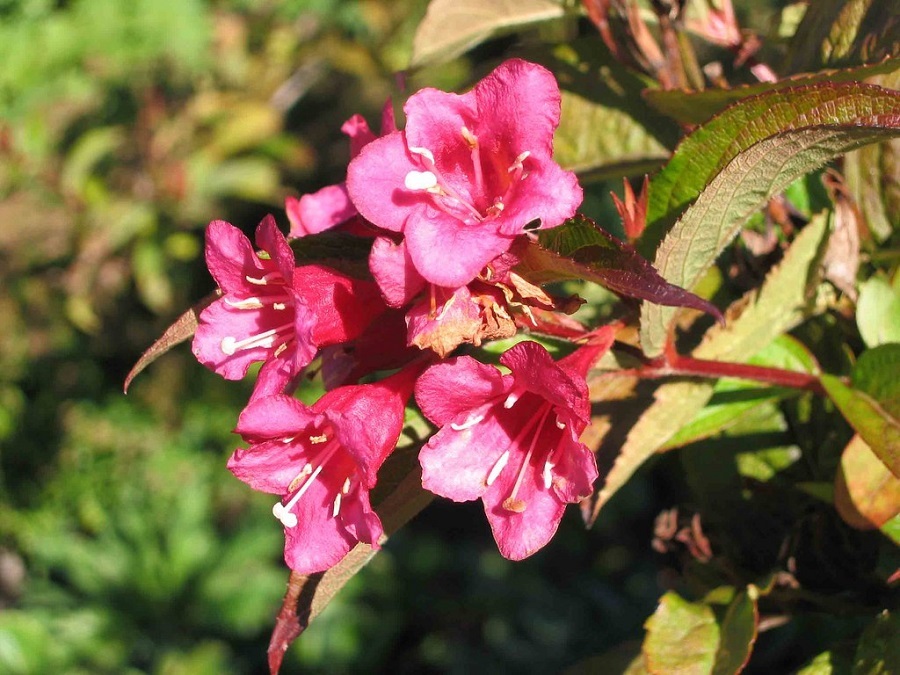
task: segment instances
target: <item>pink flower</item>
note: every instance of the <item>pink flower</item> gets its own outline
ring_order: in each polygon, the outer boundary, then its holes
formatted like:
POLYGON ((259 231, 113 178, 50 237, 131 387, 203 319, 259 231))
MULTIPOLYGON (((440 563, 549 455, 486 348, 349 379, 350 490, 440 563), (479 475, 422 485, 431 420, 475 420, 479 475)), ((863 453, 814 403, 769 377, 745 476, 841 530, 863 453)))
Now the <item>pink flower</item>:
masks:
POLYGON ((434 493, 460 502, 482 498, 484 509, 502 556, 515 560, 525 558, 544 546, 556 531, 567 503, 576 502, 590 494, 598 473, 593 453, 578 439, 590 420, 590 407, 585 377, 590 365, 612 342, 614 331, 601 329, 592 342, 556 364, 544 347, 534 342, 521 342, 507 351, 499 361, 512 372, 508 375, 466 356, 430 366, 420 377, 415 390, 416 399, 425 416, 441 428, 420 452, 424 487, 434 493))
POLYGON ((347 190, 361 215, 382 229, 403 233, 411 261, 418 273, 432 284, 454 289, 466 285, 493 259, 508 250, 516 236, 524 233, 526 225, 540 220, 540 228, 556 227, 573 215, 583 196, 574 173, 562 170, 552 159, 552 138, 560 117, 560 92, 551 72, 538 65, 515 59, 502 64, 466 94, 458 95, 425 88, 409 98, 404 108, 407 119, 406 130, 393 132, 368 144, 348 167, 347 190))
POLYGON ((310 408, 290 396, 278 395, 264 397, 250 403, 240 416, 236 430, 251 446, 246 449, 235 450, 227 466, 238 478, 257 490, 283 496, 272 511, 285 527, 285 560, 292 570, 305 574, 326 570, 340 561, 358 541, 378 548, 383 529, 381 521, 370 505, 369 492, 375 485, 377 472, 394 447, 402 430, 405 405, 420 367, 411 367, 374 384, 341 387, 327 393, 310 408))
MULTIPOLYGON (((350 200, 345 182, 327 186, 314 193, 303 195, 298 199, 290 196, 286 198, 285 207, 291 226, 289 238, 297 238, 327 230, 346 222, 357 215, 357 210, 350 200)), ((350 138, 350 155, 351 159, 357 156, 363 147, 374 140, 376 136, 370 129, 365 119, 359 114, 353 116, 342 125, 341 131, 350 138)), ((381 135, 396 131, 393 113, 392 103, 388 99, 382 112, 381 135)))
POLYGON ((227 379, 242 379, 252 363, 264 361, 253 397, 281 391, 315 356, 320 346, 344 342, 358 336, 378 314, 386 309, 374 283, 353 279, 320 265, 294 267, 294 255, 272 217, 268 215, 257 228, 256 244, 267 255, 259 256, 242 232, 225 221, 213 221, 206 231, 206 261, 223 295, 201 313, 193 344, 193 352, 200 362, 227 379))

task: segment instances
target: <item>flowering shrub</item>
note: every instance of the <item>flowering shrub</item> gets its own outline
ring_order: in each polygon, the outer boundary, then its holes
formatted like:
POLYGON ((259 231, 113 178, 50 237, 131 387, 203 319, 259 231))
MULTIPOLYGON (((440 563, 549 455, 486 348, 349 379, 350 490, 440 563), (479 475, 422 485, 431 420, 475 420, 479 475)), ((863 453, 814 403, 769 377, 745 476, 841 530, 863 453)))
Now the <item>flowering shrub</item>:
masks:
MULTIPOLYGON (((227 379, 241 379, 261 361, 253 393, 235 428, 247 445, 233 453, 227 468, 253 488, 280 496, 272 511, 283 526, 291 581, 269 654, 273 671, 314 605, 299 606, 303 588, 324 603, 387 537, 436 495, 458 502, 480 500, 498 548, 510 560, 522 560, 550 544, 568 504, 577 504, 587 524, 637 468, 654 453, 723 434, 751 408, 715 407, 712 380, 756 382, 768 393, 737 392, 756 404, 791 391, 828 398, 856 432, 841 440, 850 477, 836 478, 832 499, 845 522, 871 530, 897 521, 900 504, 896 385, 887 374, 900 365, 896 336, 869 340, 849 379, 823 373, 810 353, 786 335, 805 314, 827 228, 824 216, 814 214, 758 288, 723 312, 699 291, 718 258, 762 205, 786 231, 791 221, 778 196, 795 181, 851 149, 900 136, 900 94, 847 75, 833 82, 814 75, 789 87, 755 57, 729 3, 688 24, 708 41, 733 51, 758 82, 719 96, 681 91, 697 76, 681 59, 671 15, 659 13, 662 49, 634 7, 625 18, 600 1, 583 3, 612 56, 662 85, 645 93, 650 104, 692 130, 674 149, 664 167, 636 194, 630 183, 615 201, 628 243, 607 233, 581 212, 585 189, 554 153, 554 135, 563 129, 563 97, 553 70, 518 57, 505 60, 462 95, 424 88, 406 98, 399 128, 388 101, 377 137, 359 115, 342 125, 351 145, 346 181, 285 202, 290 229, 285 236, 270 215, 257 227, 255 249, 237 227, 218 220, 206 229, 206 259, 219 294, 195 310, 194 353, 202 363, 227 379), (610 422, 594 408, 607 402, 606 382, 669 379, 620 434, 621 447, 608 448, 610 422), (571 281, 600 283, 625 299, 610 313, 577 314, 585 286, 564 286, 571 281), (293 397, 305 379, 320 376, 326 393, 309 407, 293 397), (418 408, 422 416, 417 438, 404 438, 405 414, 418 408), (417 462, 387 481, 382 477, 411 457, 417 462), (888 504, 873 510, 863 483, 888 504)), ((747 664, 759 626, 760 599, 797 580, 762 579, 723 563, 710 573, 728 589, 722 629, 739 647, 706 636, 701 654, 720 672, 737 672, 747 664)), ((695 657, 686 647, 668 660, 671 625, 715 623, 710 593, 693 603, 668 593, 648 623, 642 658, 651 672, 676 671, 695 657)), ((697 517, 682 528, 673 510, 660 518, 653 547, 668 554, 679 540, 695 562, 715 567, 716 554, 697 517)), ((828 248, 825 275, 836 288, 853 296, 856 282, 828 248)), ((193 331, 180 322, 136 369, 193 331)), ((448 3, 434 0, 420 30, 427 34, 448 3)), ((850 219, 844 187, 832 176, 825 184, 850 219)), ((746 246, 771 253, 775 246, 743 231, 746 246)), ((556 61, 570 85, 581 72, 556 61)), ((897 56, 876 67, 893 73, 897 56)), ((419 43, 418 58, 433 58, 419 43)))

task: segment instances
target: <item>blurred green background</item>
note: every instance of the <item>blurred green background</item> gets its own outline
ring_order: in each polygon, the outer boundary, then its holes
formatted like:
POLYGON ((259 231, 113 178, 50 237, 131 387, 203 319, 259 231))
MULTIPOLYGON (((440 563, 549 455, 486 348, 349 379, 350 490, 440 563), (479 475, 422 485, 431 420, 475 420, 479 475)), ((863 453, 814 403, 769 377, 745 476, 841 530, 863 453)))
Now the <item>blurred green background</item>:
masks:
MULTIPOLYGON (((280 527, 270 514, 271 496, 253 493, 225 470, 225 460, 239 440, 230 432, 250 390, 246 384, 227 383, 196 364, 185 346, 170 352, 139 377, 126 398, 122 392, 123 378, 137 357, 182 310, 213 289, 202 259, 202 230, 211 219, 224 218, 250 232, 269 211, 286 227, 282 200, 343 178, 348 150, 339 125, 356 111, 375 121, 409 55, 412 34, 426 2, 291 0, 278 2, 178 0, 0 0, 0 464, 0 673, 265 673, 265 650, 286 583, 280 527)), ((658 595, 649 547, 654 509, 640 480, 616 502, 595 530, 585 534, 574 509, 554 545, 525 563, 511 565, 497 554, 479 506, 434 505, 396 537, 289 652, 282 672, 401 671, 439 670, 449 672, 557 669, 640 633, 658 595)), ((466 64, 422 74, 431 83, 452 86, 469 76, 466 64)))
MULTIPOLYGON (((339 125, 356 111, 375 122, 386 97, 401 95, 404 84, 393 75, 408 63, 413 32, 425 9, 426 0, 132 0, 0 0, 0 456, 0 673, 151 673, 166 674, 266 673, 265 651, 287 578, 280 526, 270 513, 272 497, 253 493, 226 470, 224 462, 239 440, 230 432, 250 390, 248 383, 227 383, 196 364, 185 346, 154 362, 124 397, 121 384, 134 361, 179 313, 214 288, 202 259, 202 230, 211 219, 227 219, 249 232, 270 211, 286 230, 283 200, 342 179, 349 151, 339 125)), ((553 672, 643 635, 642 623, 657 604, 666 563, 651 548, 655 514, 685 499, 677 459, 667 454, 636 476, 604 510, 593 530, 585 532, 576 509, 570 509, 553 544, 523 563, 510 564, 499 556, 478 504, 459 506, 436 502, 397 535, 289 651, 282 672, 553 672)), ((783 657, 799 665, 821 647, 796 625, 761 639, 761 669, 783 657)), ((470 78, 470 61, 422 71, 404 86, 457 86, 470 78)), ((594 185, 586 205, 596 213, 610 213, 606 184, 594 185)), ((500 55, 503 41, 475 54, 471 62, 500 55)))

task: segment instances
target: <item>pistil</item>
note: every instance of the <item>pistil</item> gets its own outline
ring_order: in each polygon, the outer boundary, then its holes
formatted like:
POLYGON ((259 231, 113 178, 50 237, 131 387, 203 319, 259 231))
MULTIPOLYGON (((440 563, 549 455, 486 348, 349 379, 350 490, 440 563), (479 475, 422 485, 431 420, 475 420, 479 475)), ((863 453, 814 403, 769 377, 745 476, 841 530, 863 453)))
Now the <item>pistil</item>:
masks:
POLYGON ((537 428, 519 470, 514 486, 510 495, 502 504, 503 508, 512 512, 521 513, 526 509, 527 503, 517 498, 517 494, 520 488, 538 440, 543 425, 551 411, 551 407, 549 403, 544 403, 544 409, 539 418, 532 418, 538 420, 537 424, 537 428))
POLYGON ((274 346, 276 340, 280 335, 294 328, 293 322, 289 322, 277 327, 246 338, 242 340, 238 340, 232 336, 226 336, 222 339, 220 347, 223 353, 229 356, 233 355, 238 351, 259 347, 263 348, 270 349, 274 346))

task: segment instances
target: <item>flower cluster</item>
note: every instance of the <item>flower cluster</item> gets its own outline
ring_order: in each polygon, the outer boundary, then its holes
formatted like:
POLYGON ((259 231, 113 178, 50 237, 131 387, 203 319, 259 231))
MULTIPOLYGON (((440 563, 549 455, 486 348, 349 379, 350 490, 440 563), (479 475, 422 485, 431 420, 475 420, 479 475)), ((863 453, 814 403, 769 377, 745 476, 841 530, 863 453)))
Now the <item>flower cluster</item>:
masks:
POLYGON ((424 489, 457 501, 480 499, 502 555, 521 560, 546 544, 556 531, 566 505, 588 497, 598 474, 593 454, 579 439, 589 421, 587 369, 612 343, 613 329, 587 330, 554 317, 573 305, 547 294, 520 269, 522 247, 536 230, 557 227, 574 215, 583 195, 574 174, 554 163, 551 143, 560 115, 560 94, 553 76, 542 66, 510 59, 461 96, 428 88, 412 95, 404 105, 406 128, 397 129, 388 103, 378 138, 358 115, 341 127, 352 143, 346 182, 286 202, 291 230, 286 238, 270 216, 257 227, 255 247, 237 228, 217 220, 207 229, 206 258, 221 295, 201 313, 192 349, 202 363, 229 380, 243 378, 252 363, 262 362, 250 402, 240 416, 236 430, 248 445, 232 454, 228 469, 255 489, 281 496, 273 511, 286 530, 285 561, 296 572, 313 573, 335 565, 359 541, 378 548, 384 528, 368 497, 380 469, 400 438, 405 409, 411 397, 437 429, 420 453, 424 489), (460 345, 512 337, 523 327, 540 328, 543 321, 581 328, 581 347, 557 362, 537 341, 518 342, 499 359, 507 374, 468 355, 448 358, 460 345), (368 270, 296 263, 291 242, 335 228, 359 238, 369 249, 368 270), (292 397, 301 377, 315 361, 328 392, 310 407, 292 397))

